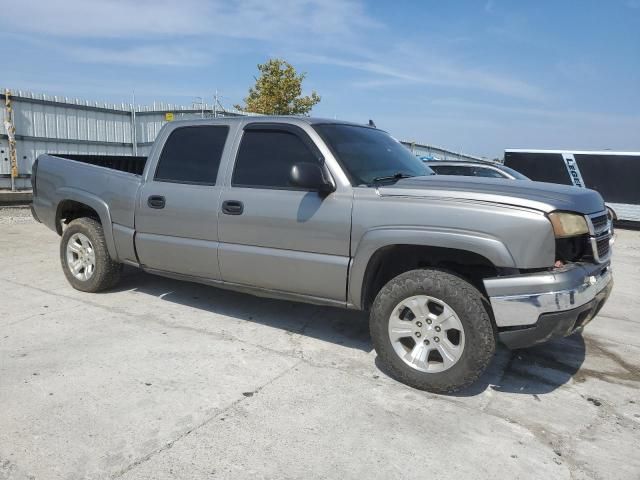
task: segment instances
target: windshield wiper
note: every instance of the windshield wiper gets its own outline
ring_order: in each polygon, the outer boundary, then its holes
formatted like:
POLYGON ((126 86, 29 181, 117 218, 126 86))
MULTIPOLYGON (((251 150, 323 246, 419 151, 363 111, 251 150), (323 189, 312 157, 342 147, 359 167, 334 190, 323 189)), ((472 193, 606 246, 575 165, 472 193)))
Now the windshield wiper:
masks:
POLYGON ((396 181, 405 178, 411 178, 415 176, 415 175, 399 172, 397 172, 392 175, 376 177, 372 181, 373 184, 387 181, 396 181))

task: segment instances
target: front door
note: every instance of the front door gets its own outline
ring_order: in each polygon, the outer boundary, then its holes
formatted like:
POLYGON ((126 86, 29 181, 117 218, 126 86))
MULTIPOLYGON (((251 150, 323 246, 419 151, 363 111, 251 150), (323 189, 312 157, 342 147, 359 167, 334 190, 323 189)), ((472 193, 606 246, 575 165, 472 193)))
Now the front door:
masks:
POLYGON ((348 265, 352 194, 351 190, 342 187, 327 196, 290 186, 289 177, 292 165, 299 162, 313 162, 324 164, 321 155, 311 140, 302 129, 291 125, 255 123, 246 126, 243 132, 229 186, 223 192, 220 205, 219 226, 220 243, 219 256, 222 279, 227 282, 345 302, 348 265))
POLYGON ((220 280, 217 254, 218 246, 218 233, 217 216, 221 188, 217 183, 218 170, 230 127, 221 125, 179 126, 168 135, 154 172, 149 172, 140 193, 135 218, 136 237, 135 242, 139 260, 144 268, 220 280))

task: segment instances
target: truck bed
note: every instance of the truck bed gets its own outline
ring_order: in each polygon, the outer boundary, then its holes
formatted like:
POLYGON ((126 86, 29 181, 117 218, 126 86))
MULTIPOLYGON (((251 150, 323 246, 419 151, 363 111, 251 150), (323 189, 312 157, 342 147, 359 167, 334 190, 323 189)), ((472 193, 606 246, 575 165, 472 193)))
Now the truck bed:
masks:
POLYGON ((134 214, 138 190, 142 182, 142 174, 147 157, 84 155, 71 154, 55 155, 44 154, 39 156, 34 165, 32 180, 34 184, 34 208, 40 221, 56 231, 57 227, 57 209, 61 201, 73 201, 85 204, 94 209, 100 216, 104 227, 110 229, 111 225, 134 229, 134 214))
POLYGON ((50 154, 50 156, 72 160, 87 164, 99 166, 138 175, 142 175, 147 159, 145 156, 118 156, 75 154, 50 154))

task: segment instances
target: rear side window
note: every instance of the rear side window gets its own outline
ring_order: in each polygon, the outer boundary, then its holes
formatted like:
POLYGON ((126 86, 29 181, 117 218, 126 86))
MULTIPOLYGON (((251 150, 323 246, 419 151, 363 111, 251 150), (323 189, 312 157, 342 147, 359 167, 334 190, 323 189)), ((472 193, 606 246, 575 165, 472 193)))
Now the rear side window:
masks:
POLYGON ((209 185, 215 185, 222 154, 229 130, 228 126, 192 126, 178 128, 170 134, 161 153, 154 179, 158 181, 178 183, 209 185))
POLYGON ((306 143, 296 134, 288 130, 268 129, 249 129, 244 131, 237 157, 232 178, 232 185, 242 187, 294 189, 289 180, 291 168, 296 163, 306 162, 319 163, 318 156, 314 154, 306 143))

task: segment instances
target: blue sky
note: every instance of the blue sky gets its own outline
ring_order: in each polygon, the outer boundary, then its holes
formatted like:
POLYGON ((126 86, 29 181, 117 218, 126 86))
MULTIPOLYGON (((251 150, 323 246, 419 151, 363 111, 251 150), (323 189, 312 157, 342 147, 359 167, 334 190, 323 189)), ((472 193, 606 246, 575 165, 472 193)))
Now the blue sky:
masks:
POLYGON ((227 107, 240 101, 253 81, 257 64, 275 56, 283 57, 308 74, 304 90, 314 89, 323 97, 313 114, 363 122, 370 118, 398 138, 430 143, 485 156, 501 156, 504 148, 556 148, 640 150, 640 0, 578 1, 479 1, 241 0, 120 0, 116 1, 96 0, 0 0, 4 19, 0 31, 3 55, 0 71, 0 86, 110 102, 129 102, 133 89, 140 104, 156 100, 190 105, 197 96, 211 97, 217 88, 227 107))

